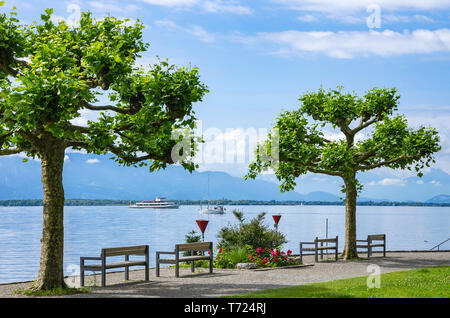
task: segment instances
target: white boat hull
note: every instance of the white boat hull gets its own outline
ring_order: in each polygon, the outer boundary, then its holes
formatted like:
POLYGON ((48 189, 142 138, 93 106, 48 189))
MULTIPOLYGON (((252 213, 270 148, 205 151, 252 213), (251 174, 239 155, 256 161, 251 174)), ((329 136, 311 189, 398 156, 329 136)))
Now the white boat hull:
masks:
POLYGON ((130 208, 141 209, 173 209, 177 209, 180 207, 178 206, 140 206, 132 205, 128 207, 130 208))
POLYGON ((221 210, 209 209, 201 209, 200 212, 202 214, 225 214, 225 211, 221 210))

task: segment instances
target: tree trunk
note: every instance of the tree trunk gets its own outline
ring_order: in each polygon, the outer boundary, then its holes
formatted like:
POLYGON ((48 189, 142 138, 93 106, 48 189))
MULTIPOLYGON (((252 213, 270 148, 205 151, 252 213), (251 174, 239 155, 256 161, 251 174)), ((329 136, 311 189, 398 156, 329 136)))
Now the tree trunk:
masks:
POLYGON ((56 138, 48 138, 42 142, 41 156, 42 178, 44 199, 43 197, 43 222, 41 242, 41 248, 40 265, 36 289, 43 290, 48 290, 59 287, 65 287, 63 275, 63 256, 64 234, 63 220, 64 198, 64 192, 62 180, 62 176, 65 152, 65 146, 56 138))
POLYGON ((345 205, 346 209, 345 237, 345 243, 343 252, 341 256, 344 260, 353 259, 358 258, 356 244, 356 202, 357 194, 356 181, 356 177, 355 176, 344 179, 346 191, 345 205))

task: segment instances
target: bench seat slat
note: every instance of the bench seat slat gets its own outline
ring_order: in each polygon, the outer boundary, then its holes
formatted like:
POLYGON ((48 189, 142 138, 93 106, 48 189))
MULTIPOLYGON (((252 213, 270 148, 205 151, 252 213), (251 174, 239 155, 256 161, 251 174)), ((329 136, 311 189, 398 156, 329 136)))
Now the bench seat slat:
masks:
POLYGON ((384 247, 384 244, 370 244, 371 247, 384 247))
MULTIPOLYGON (((137 266, 142 265, 142 266, 146 265, 146 262, 144 261, 126 261, 122 262, 108 263, 105 265, 105 269, 117 268, 129 266, 137 266)), ((91 269, 96 269, 100 270, 102 269, 102 265, 100 264, 98 265, 86 265, 85 264, 84 269, 88 270, 91 269)))
MULTIPOLYGON (((179 259, 179 262, 193 261, 202 260, 210 260, 210 256, 188 256, 184 257, 180 257, 179 259)), ((174 264, 176 263, 176 259, 160 259, 159 261, 162 263, 167 263, 174 264)))
POLYGON ((106 248, 102 249, 102 251, 107 257, 112 256, 133 255, 141 255, 145 254, 146 250, 146 245, 141 245, 143 246, 130 246, 124 247, 110 248, 106 248))
POLYGON ((321 247, 320 246, 316 249, 319 250, 334 250, 336 249, 335 245, 334 247, 330 246, 326 247, 327 246, 321 247))
POLYGON ((336 241, 336 239, 334 238, 330 238, 326 239, 317 239, 317 242, 321 243, 322 242, 331 242, 335 243, 336 241))

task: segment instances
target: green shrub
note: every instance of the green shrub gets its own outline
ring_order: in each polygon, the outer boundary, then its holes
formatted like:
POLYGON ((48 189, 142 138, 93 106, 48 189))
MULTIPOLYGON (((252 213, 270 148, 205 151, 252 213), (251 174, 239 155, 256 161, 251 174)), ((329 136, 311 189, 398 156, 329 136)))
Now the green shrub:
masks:
POLYGON ((249 262, 248 251, 249 246, 245 247, 241 247, 230 249, 224 248, 220 248, 216 256, 215 255, 214 267, 219 268, 235 268, 237 263, 249 262))
POLYGON ((244 248, 248 245, 253 248, 261 247, 265 249, 273 249, 281 246, 287 242, 285 235, 266 226, 263 222, 266 214, 265 212, 261 213, 255 218, 247 222, 244 217, 242 212, 234 211, 232 212, 239 222, 239 225, 230 225, 221 229, 218 235, 219 240, 218 247, 229 250, 244 247, 244 248))

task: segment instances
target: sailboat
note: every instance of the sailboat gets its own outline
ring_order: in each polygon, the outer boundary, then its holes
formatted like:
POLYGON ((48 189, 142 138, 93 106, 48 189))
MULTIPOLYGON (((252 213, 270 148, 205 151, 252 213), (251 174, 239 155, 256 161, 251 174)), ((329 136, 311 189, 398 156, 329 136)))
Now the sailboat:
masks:
POLYGON ((208 175, 208 204, 206 208, 202 208, 202 206, 200 203, 200 208, 199 210, 201 214, 224 214, 226 209, 224 206, 219 205, 213 206, 215 207, 210 207, 210 182, 209 173, 208 175))

